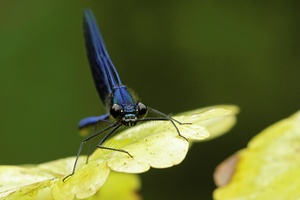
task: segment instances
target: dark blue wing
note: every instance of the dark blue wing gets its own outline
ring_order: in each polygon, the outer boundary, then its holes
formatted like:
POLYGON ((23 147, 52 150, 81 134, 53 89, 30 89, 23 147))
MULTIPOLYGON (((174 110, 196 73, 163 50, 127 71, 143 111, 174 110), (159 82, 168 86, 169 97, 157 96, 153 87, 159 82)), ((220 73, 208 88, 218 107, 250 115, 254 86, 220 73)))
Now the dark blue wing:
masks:
POLYGON ((101 33, 94 16, 92 11, 89 9, 84 10, 84 21, 83 19, 84 32, 86 47, 89 61, 92 73, 97 90, 103 104, 106 105, 108 97, 112 92, 114 87, 117 86, 122 85, 121 81, 117 72, 110 58, 104 43, 101 33))

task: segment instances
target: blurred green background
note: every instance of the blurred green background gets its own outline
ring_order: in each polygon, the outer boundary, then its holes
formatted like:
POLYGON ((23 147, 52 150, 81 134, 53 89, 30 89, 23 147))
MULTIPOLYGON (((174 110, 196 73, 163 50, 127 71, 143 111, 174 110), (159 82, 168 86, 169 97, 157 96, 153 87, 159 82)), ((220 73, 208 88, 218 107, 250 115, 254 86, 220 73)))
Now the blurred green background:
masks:
POLYGON ((178 166, 163 170, 152 170, 141 175, 143 183, 142 194, 145 199, 210 199, 214 186, 212 176, 215 166, 229 155, 244 147, 251 138, 265 127, 299 110, 300 61, 299 50, 299 12, 296 1, 269 1, 270 3, 258 1, 166 1, 65 1, 12 0, 0 2, 0 124, 0 164, 14 164, 39 163, 75 155, 82 137, 78 136, 77 123, 83 117, 105 113, 94 87, 87 61, 82 32, 82 8, 92 7, 99 23, 112 59, 118 70, 124 83, 135 90, 146 104, 165 113, 176 113, 200 107, 218 104, 237 104, 241 109, 236 127, 229 133, 215 140, 194 145, 183 163, 178 166))

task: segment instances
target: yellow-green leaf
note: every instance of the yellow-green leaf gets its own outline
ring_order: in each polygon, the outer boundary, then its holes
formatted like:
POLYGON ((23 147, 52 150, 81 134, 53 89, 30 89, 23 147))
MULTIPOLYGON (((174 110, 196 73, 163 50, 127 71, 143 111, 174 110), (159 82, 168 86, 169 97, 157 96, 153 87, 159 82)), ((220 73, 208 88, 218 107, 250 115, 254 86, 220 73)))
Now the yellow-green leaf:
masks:
POLYGON ((215 190, 214 195, 214 199, 219 200, 235 200, 239 199, 256 200, 267 200, 265 199, 279 200, 283 199, 288 200, 300 199, 300 158, 299 154, 300 144, 300 111, 292 116, 277 123, 267 128, 251 140, 247 148, 239 152, 238 153, 238 160, 233 177, 228 184, 215 190))
POLYGON ((140 180, 138 175, 132 174, 121 173, 115 172, 111 172, 106 182, 95 195, 87 199, 90 200, 115 200, 119 199, 126 200, 139 200, 142 198, 141 197, 138 192, 139 192, 140 188, 140 180))
POLYGON ((122 152, 98 149, 91 156, 88 164, 85 164, 86 156, 81 156, 78 160, 76 173, 64 180, 62 179, 71 173, 74 165, 75 157, 61 159, 37 165, 17 166, 0 166, 0 198, 11 199, 52 199, 59 200, 84 199, 100 197, 102 200, 113 199, 131 199, 135 200, 140 198, 136 193, 140 186, 139 180, 137 176, 113 172, 114 171, 123 172, 138 173, 147 171, 150 167, 163 168, 172 166, 180 163, 186 155, 190 143, 211 137, 215 137, 229 130, 235 124, 237 109, 235 106, 216 106, 187 112, 174 116, 174 118, 185 124, 177 124, 181 137, 171 122, 163 121, 151 121, 139 124, 124 131, 116 135, 103 144, 106 146, 127 151, 131 156, 122 152))
POLYGON ((98 149, 91 157, 92 160, 100 158, 106 157, 107 164, 112 170, 121 172, 136 173, 146 172, 150 167, 159 168, 164 168, 179 164, 186 156, 189 146, 187 139, 191 142, 203 140, 211 137, 215 137, 228 131, 235 123, 236 119, 237 107, 233 106, 224 105, 222 106, 214 106, 206 108, 198 109, 173 116, 173 118, 183 123, 191 123, 189 124, 176 124, 180 132, 183 137, 179 136, 171 122, 167 121, 152 121, 134 126, 120 133, 108 141, 103 145, 110 147, 124 150, 130 153, 131 156, 122 152, 113 151, 108 154, 107 150, 98 149))

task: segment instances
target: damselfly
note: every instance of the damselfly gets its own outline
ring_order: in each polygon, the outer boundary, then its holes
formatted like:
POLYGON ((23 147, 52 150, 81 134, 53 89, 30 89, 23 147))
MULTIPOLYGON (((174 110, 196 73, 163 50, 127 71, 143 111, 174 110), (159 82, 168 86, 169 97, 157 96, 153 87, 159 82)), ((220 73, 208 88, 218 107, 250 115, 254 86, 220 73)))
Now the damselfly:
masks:
POLYGON ((110 112, 100 116, 87 117, 79 122, 79 128, 81 129, 91 125, 95 125, 100 122, 109 124, 104 129, 95 132, 81 142, 77 155, 72 173, 68 176, 66 178, 74 174, 75 172, 77 162, 82 150, 83 145, 88 141, 105 132, 104 136, 100 141, 97 146, 99 148, 123 152, 127 154, 131 157, 130 152, 120 149, 116 149, 103 146, 103 144, 120 126, 133 126, 140 122, 155 120, 170 121, 179 135, 185 139, 180 133, 178 128, 175 123, 184 124, 159 111, 149 107, 139 101, 135 101, 133 97, 128 90, 125 85, 123 85, 116 69, 110 58, 102 37, 101 33, 91 9, 84 10, 83 24, 85 41, 88 58, 95 85, 102 102, 110 112), (156 114, 159 117, 147 117, 148 111, 156 114))

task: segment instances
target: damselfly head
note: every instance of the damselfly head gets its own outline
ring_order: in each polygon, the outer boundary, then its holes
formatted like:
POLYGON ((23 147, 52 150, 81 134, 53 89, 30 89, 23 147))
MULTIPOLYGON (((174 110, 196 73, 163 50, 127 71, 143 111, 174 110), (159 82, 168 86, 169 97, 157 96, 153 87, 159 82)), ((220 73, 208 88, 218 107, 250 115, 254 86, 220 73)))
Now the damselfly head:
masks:
POLYGON ((148 113, 147 106, 144 104, 140 102, 139 102, 135 105, 125 105, 113 104, 110 110, 110 113, 113 118, 121 122, 123 125, 128 126, 133 126, 137 124, 138 119, 144 118, 147 114, 148 113))

